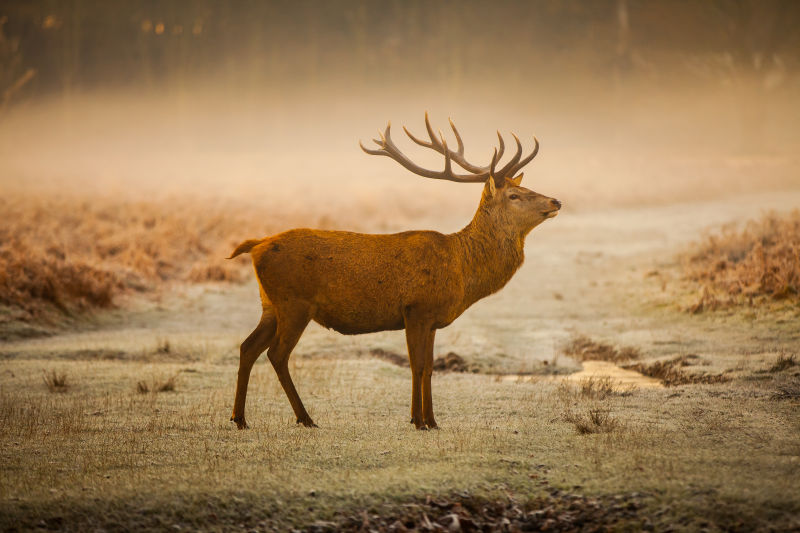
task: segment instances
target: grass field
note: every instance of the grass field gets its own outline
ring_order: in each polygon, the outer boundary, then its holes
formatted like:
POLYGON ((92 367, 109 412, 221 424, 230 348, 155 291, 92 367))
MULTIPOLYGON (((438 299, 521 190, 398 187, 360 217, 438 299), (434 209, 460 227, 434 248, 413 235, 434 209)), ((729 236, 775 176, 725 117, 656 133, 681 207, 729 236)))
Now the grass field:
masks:
POLYGON ((781 400, 775 394, 777 383, 797 385, 798 366, 775 372, 769 363, 753 372, 737 371, 731 383, 601 393, 545 379, 510 382, 483 375, 445 374, 435 379, 442 431, 412 432, 407 423, 407 370, 372 359, 295 358, 293 372, 305 390, 320 429, 311 431, 295 426, 276 378, 265 367, 253 377, 250 409, 251 431, 237 431, 219 412, 230 400, 234 364, 209 363, 200 356, 160 363, 106 360, 5 360, 0 411, 4 471, 0 488, 4 529, 56 525, 60 529, 167 527, 218 529, 265 526, 308 527, 318 520, 338 522, 363 510, 374 514, 424 498, 459 500, 462 493, 489 500, 559 499, 568 494, 630 498, 641 508, 630 517, 616 517, 636 530, 643 525, 744 530, 797 527, 799 458, 797 400, 781 400), (65 389, 52 392, 43 380, 42 367, 66 377, 65 389), (140 392, 137 382, 163 383, 176 375, 174 391, 140 392), (595 429, 585 430, 586 421, 595 419, 595 429))
MULTIPOLYGON (((7 340, 0 350, 0 525, 3 529, 120 530, 143 529, 261 530, 458 529, 535 528, 566 531, 592 527, 628 530, 787 530, 800 527, 800 444, 798 311, 791 298, 764 306, 727 307, 692 315, 680 301, 694 297, 683 284, 679 246, 659 255, 639 247, 652 233, 651 229, 606 243, 587 230, 598 225, 593 215, 576 215, 570 224, 529 243, 532 250, 551 249, 544 263, 534 255, 507 290, 479 304, 437 338, 437 355, 456 349, 476 372, 436 372, 433 395, 441 431, 415 432, 408 423, 409 370, 369 353, 403 353, 403 334, 346 338, 310 327, 291 360, 293 377, 319 429, 296 427, 285 397, 269 365, 260 360, 254 372, 248 402, 249 431, 237 431, 229 419, 240 342, 259 316, 255 286, 186 279, 192 263, 177 263, 175 273, 143 293, 124 287, 111 311, 75 316, 53 336, 7 340), (603 376, 562 380, 585 360, 620 365, 653 377, 664 387, 625 385, 603 376), (597 246, 608 254, 588 256, 580 250, 597 246), (543 350, 541 336, 560 340, 543 350), (660 274, 650 275, 655 260, 660 274)), ((654 211, 652 225, 670 225, 666 212, 654 211)), ((226 247, 221 229, 213 250, 226 247)), ((112 272, 119 264, 101 263, 112 272)))

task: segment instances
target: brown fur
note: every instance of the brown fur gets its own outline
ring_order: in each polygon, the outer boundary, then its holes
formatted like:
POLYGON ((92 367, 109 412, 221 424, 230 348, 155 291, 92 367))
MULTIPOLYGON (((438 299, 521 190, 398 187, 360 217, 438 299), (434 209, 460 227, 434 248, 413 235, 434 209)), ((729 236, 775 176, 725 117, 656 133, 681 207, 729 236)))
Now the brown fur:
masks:
POLYGON ((314 426, 295 389, 288 371, 288 357, 310 320, 345 334, 405 329, 412 373, 411 419, 418 429, 435 428, 430 386, 435 331, 450 324, 476 301, 502 288, 522 264, 525 237, 535 226, 554 215, 560 207, 559 202, 519 186, 521 176, 514 180, 507 179, 497 188, 492 177, 487 180, 479 207, 472 221, 461 231, 448 235, 430 231, 414 231, 385 235, 377 235, 307 229, 295 229, 260 240, 248 240, 238 246, 231 257, 249 251, 259 281, 263 312, 260 323, 241 346, 239 375, 232 418, 240 428, 246 427, 244 411, 249 374, 255 361, 265 349, 294 410, 298 423, 314 426))

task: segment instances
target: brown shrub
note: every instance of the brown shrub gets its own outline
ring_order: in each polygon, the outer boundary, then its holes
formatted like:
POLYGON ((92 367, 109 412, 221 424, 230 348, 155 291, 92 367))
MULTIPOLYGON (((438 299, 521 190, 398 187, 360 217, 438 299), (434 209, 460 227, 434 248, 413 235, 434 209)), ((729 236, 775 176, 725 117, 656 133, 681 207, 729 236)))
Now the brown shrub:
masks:
POLYGON ((93 266, 82 261, 69 262, 64 259, 46 255, 19 242, 9 244, 7 241, 0 243, 0 303, 16 306, 29 310, 35 309, 38 304, 45 303, 65 311, 70 307, 86 308, 91 307, 107 307, 111 305, 113 294, 124 286, 121 280, 112 272, 93 266))
POLYGON ((748 221, 742 230, 730 224, 717 233, 708 235, 683 257, 684 277, 701 287, 699 300, 687 310, 696 313, 724 306, 751 303, 757 298, 800 300, 800 210, 795 210, 789 214, 781 215, 771 212, 756 220, 748 221))

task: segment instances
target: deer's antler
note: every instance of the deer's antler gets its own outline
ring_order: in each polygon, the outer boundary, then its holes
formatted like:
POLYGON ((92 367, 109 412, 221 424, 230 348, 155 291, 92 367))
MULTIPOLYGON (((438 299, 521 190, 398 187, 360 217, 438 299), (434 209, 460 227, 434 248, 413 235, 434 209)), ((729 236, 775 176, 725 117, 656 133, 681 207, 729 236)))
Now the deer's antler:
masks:
POLYGON ((400 151, 391 138, 390 133, 391 123, 389 122, 384 132, 379 134, 381 139, 372 139, 378 145, 379 149, 367 149, 359 140, 359 143, 363 151, 372 155, 382 155, 387 156, 393 159, 410 171, 420 176, 436 179, 440 179, 464 183, 473 182, 482 182, 486 180, 489 175, 490 169, 483 172, 468 174, 455 174, 452 169, 451 160, 451 152, 447 147, 446 142, 442 136, 440 141, 445 159, 445 167, 443 171, 436 171, 424 168, 414 163, 400 151))
POLYGON ((402 127, 412 141, 421 146, 435 150, 445 156, 445 167, 443 171, 435 171, 418 166, 402 153, 392 140, 390 134, 391 123, 388 123, 384 132, 379 134, 381 138, 372 140, 378 145, 378 149, 368 149, 359 141, 362 151, 372 155, 382 155, 390 157, 415 174, 430 178, 466 183, 473 182, 483 182, 491 175, 495 180, 496 184, 501 185, 506 176, 512 176, 535 157, 539 147, 538 140, 534 137, 536 145, 532 153, 521 160, 522 147, 518 137, 512 133, 517 145, 517 151, 510 161, 499 170, 495 168, 497 163, 505 152, 505 146, 503 138, 498 130, 499 149, 495 148, 490 165, 484 166, 475 165, 467 161, 464 156, 464 145, 461 137, 453 121, 449 121, 458 145, 457 151, 453 151, 449 149, 442 133, 436 134, 431 126, 427 111, 425 117, 425 123, 430 141, 423 140, 410 133, 407 128, 402 127), (451 160, 470 173, 471 174, 455 174, 452 169, 451 160))

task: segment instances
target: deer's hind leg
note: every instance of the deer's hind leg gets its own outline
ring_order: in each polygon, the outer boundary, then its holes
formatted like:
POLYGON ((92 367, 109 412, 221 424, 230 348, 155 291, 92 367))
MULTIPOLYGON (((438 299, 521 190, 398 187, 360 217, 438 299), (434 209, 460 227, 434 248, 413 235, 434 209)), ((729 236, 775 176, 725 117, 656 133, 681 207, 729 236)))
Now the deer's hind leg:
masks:
POLYGON ((291 378, 288 367, 289 357, 306 327, 310 321, 312 314, 310 306, 300 302, 294 302, 290 304, 282 304, 278 312, 277 332, 274 339, 269 348, 268 355, 286 395, 293 409, 298 424, 302 423, 305 427, 317 427, 305 409, 291 378))
POLYGON ((244 415, 247 390, 251 371, 254 364, 263 351, 273 342, 277 327, 277 322, 273 306, 265 304, 263 308, 262 315, 258 325, 244 341, 240 346, 240 359, 233 412, 231 418, 240 430, 248 427, 244 415))

